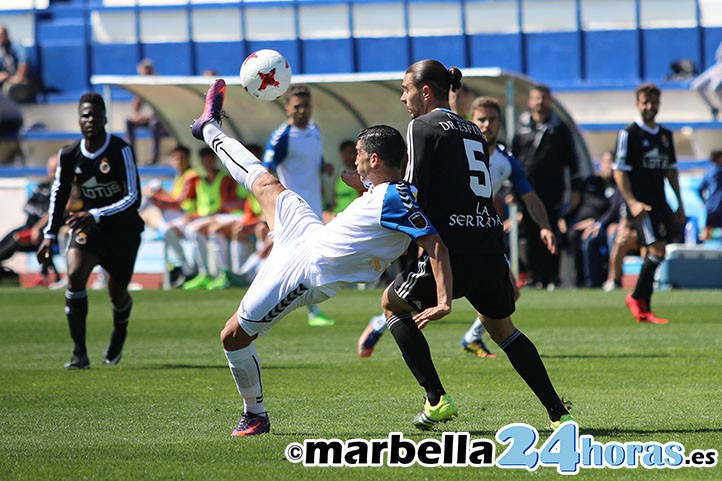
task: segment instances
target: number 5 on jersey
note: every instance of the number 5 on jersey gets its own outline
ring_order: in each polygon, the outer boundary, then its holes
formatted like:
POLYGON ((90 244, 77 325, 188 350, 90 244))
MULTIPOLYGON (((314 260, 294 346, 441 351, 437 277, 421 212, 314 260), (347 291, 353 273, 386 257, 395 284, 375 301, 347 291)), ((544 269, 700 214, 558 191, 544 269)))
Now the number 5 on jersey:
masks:
POLYGON ((484 148, 482 142, 466 138, 464 140, 465 149, 470 171, 470 187, 476 196, 486 198, 492 197, 492 183, 487 164, 483 160, 479 160, 476 156, 483 157, 484 153, 484 148))

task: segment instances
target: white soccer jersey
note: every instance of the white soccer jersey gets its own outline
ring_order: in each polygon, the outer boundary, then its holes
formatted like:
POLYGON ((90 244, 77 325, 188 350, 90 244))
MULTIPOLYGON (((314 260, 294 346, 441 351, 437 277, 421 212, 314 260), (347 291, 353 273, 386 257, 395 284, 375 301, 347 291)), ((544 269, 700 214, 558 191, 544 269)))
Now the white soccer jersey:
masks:
POLYGON ((412 239, 437 233, 435 229, 416 204, 411 186, 403 182, 377 185, 355 200, 330 223, 325 226, 300 197, 288 190, 279 195, 276 206, 276 224, 273 232, 274 248, 241 302, 238 312, 239 324, 250 335, 267 333, 277 321, 297 307, 323 301, 333 296, 346 283, 370 282, 379 278, 385 269, 407 249, 412 239))
POLYGON ((370 282, 377 279, 408 247, 412 239, 437 232, 416 204, 411 186, 405 183, 386 183, 375 186, 354 201, 327 225, 311 234, 308 244, 313 254, 318 255, 322 284, 329 284, 337 282, 370 282))
POLYGON ((322 154, 322 144, 320 131, 317 125, 311 121, 304 130, 285 123, 274 132, 268 142, 263 161, 265 167, 275 170, 281 183, 288 189, 294 191, 303 198, 317 215, 322 216, 322 189, 321 184, 322 154))
POLYGON ((489 162, 489 169, 492 181, 492 190, 495 194, 507 180, 511 181, 516 192, 520 195, 528 194, 532 189, 525 175, 523 168, 518 160, 502 146, 497 145, 490 157, 489 162))

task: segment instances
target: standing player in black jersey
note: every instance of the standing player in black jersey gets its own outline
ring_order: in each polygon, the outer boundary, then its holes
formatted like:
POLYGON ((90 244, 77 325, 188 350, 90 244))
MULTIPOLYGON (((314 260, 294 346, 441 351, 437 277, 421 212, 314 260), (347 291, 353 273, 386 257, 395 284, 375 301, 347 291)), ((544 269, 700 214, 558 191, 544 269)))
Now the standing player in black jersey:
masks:
POLYGON ((615 180, 626 202, 628 216, 632 219, 642 244, 648 248, 635 288, 626 298, 626 303, 637 322, 646 322, 658 324, 668 324, 668 320, 657 317, 651 310, 651 298, 655 271, 665 256, 666 245, 672 232, 680 227, 685 219, 684 211, 676 166, 676 155, 671 131, 656 123, 656 116, 659 109, 661 91, 653 84, 643 84, 635 90, 640 117, 619 132, 617 141, 615 162, 613 166, 615 180), (666 200, 664 184, 667 178, 678 200, 678 209, 673 213, 666 200))
POLYGON ((114 329, 103 360, 104 364, 115 365, 120 361, 132 304, 127 288, 131 279, 144 225, 137 211, 140 203, 139 177, 132 150, 124 141, 106 132, 106 109, 102 97, 96 93, 86 93, 80 98, 78 110, 82 139, 61 149, 59 156, 59 164, 52 190, 49 210, 50 218, 37 253, 38 261, 45 264, 50 258, 51 247, 63 222, 63 215, 73 182, 77 184, 84 207, 80 212, 72 213, 66 223, 72 229, 66 258, 68 282, 65 310, 74 347, 70 362, 64 365, 66 369, 86 369, 90 367, 85 340, 88 307, 86 285, 92 270, 98 264, 109 274, 108 288, 113 311, 114 329))
MULTIPOLYGON (((491 337, 506 353, 514 367, 547 409, 554 427, 572 418, 552 386, 537 350, 530 340, 514 327, 510 317, 515 308, 513 291, 504 254, 503 223, 493 207, 492 184, 488 166, 488 146, 478 127, 451 111, 448 100, 448 91, 459 89, 462 75, 458 68, 448 69, 436 60, 424 60, 410 66, 404 75, 401 98, 412 118, 407 130, 408 160, 405 180, 418 187, 418 203, 437 228, 449 251, 453 275, 453 298, 465 297, 477 311, 491 337)), ((419 329, 435 318, 414 321, 412 314, 437 305, 435 283, 427 253, 422 253, 417 263, 402 273, 384 293, 382 302, 389 329, 400 348, 408 366, 427 393, 425 405, 414 421, 417 427, 424 429, 454 416, 457 411, 456 405, 444 391, 433 364, 427 342, 419 329)))

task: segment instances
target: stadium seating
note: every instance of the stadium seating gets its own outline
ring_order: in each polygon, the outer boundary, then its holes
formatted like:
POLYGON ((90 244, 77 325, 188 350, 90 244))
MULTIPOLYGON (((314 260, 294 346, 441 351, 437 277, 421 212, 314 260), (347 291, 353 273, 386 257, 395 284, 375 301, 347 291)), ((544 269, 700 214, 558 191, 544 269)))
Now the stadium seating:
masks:
POLYGON ((710 0, 653 1, 649 0, 564 0, 542 1, 502 0, 351 0, 240 2, 210 0, 4 0, 0 6, 0 22, 12 25, 12 35, 35 50, 37 63, 50 99, 73 95, 89 87, 88 77, 95 74, 133 74, 135 64, 143 57, 153 58, 160 75, 198 75, 211 68, 225 75, 236 72, 246 54, 262 46, 276 48, 289 58, 297 73, 329 73, 397 70, 420 58, 433 58, 462 67, 499 67, 523 73, 551 85, 558 90, 576 86, 594 87, 633 84, 645 80, 660 81, 670 73, 670 63, 684 58, 692 61, 699 70, 713 64, 715 47, 722 41, 722 8, 710 0), (74 59, 69 70, 68 58, 74 59))

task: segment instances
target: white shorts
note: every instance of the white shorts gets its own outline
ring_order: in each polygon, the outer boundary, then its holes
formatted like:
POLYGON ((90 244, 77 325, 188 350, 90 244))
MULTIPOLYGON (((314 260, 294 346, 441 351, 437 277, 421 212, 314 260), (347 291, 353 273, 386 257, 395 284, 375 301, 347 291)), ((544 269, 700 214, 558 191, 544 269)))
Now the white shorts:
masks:
POLYGON ((272 251, 243 298, 237 312, 238 321, 242 329, 249 335, 264 335, 283 317, 298 307, 322 302, 335 295, 336 290, 330 286, 322 286, 318 284, 319 275, 316 259, 312 257, 304 241, 311 232, 322 227, 323 223, 302 198, 292 191, 286 190, 279 195, 276 202, 275 229, 269 234, 275 242, 272 251))

